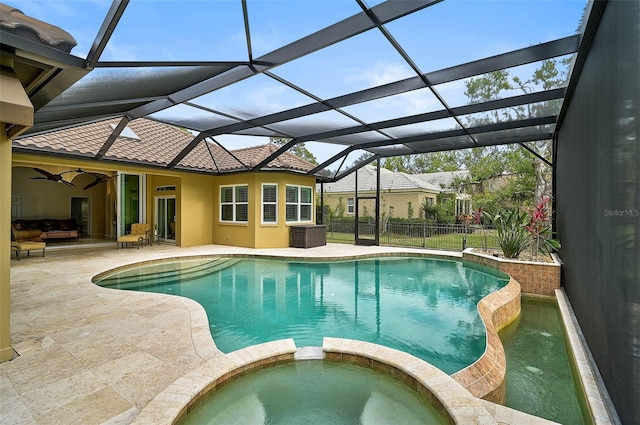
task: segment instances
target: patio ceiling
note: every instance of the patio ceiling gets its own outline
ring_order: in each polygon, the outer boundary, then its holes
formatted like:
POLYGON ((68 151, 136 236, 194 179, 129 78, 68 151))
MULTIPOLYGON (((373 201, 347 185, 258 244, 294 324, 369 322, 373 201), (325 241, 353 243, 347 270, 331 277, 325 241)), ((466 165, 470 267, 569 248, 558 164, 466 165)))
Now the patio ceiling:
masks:
MULTIPOLYGON (((119 118, 119 123, 94 158, 101 161, 130 121, 145 117, 192 130, 194 138, 167 166, 181 169, 180 163, 198 144, 216 142, 227 136, 269 136, 291 138, 289 143, 252 168, 257 171, 297 143, 318 142, 332 147, 334 154, 310 173, 327 182, 346 175, 340 168, 349 154, 367 152, 374 154, 367 162, 383 157, 546 140, 551 140, 568 87, 547 90, 537 87, 485 102, 470 104, 464 95, 465 80, 497 70, 508 70, 515 75, 537 68, 544 60, 572 57, 579 49, 583 34, 575 33, 578 23, 573 21, 560 38, 545 41, 542 31, 538 38, 519 40, 521 47, 478 58, 473 48, 465 49, 451 39, 454 31, 473 31, 455 25, 466 3, 436 0, 388 1, 369 6, 361 0, 350 2, 330 2, 331 14, 323 15, 323 27, 306 35, 301 29, 291 30, 294 40, 262 53, 257 40, 265 25, 259 18, 265 12, 264 2, 240 1, 217 2, 221 19, 237 19, 236 32, 243 34, 243 51, 210 60, 205 44, 197 48, 203 59, 159 60, 132 60, 117 59, 103 60, 112 37, 123 27, 136 24, 127 20, 128 9, 161 7, 165 2, 144 2, 114 1, 104 17, 86 57, 82 58, 27 40, 0 27, 3 56, 10 53, 16 62, 33 64, 35 55, 51 77, 31 96, 35 109, 35 125, 19 138, 109 118, 119 118), (371 68, 393 56, 403 66, 403 70, 377 84, 342 84, 340 79, 329 85, 317 84, 354 65, 353 60, 371 68), (545 114, 486 122, 487 113, 543 103, 554 104, 545 114), (424 54, 438 37, 451 51, 460 51, 455 63, 424 54), (452 34, 430 34, 429 20, 450 19, 452 34), (245 93, 255 93, 268 86, 271 97, 258 101, 245 93), (369 46, 364 57, 352 50, 363 44, 369 46), (320 172, 328 167, 338 168, 331 177, 320 172), (483 124, 469 118, 483 113, 483 124), (416 49, 415 37, 423 40, 416 49), (435 63, 444 66, 431 71, 435 63)), ((164 28, 186 44, 208 32, 192 29, 195 34, 167 24, 164 28)), ((145 47, 154 34, 140 34, 141 39, 128 41, 145 47)), ((532 8, 546 7, 546 3, 532 2, 532 8)), ((196 14, 199 2, 188 3, 196 14)), ((502 23, 483 22, 488 28, 502 23)), ((280 6, 295 7, 289 1, 280 6)), ((549 14, 555 12, 549 1, 549 14)), ((173 3, 175 9, 186 3, 173 3)), ((303 21, 314 17, 300 16, 303 21)), ((526 16, 513 19, 527 20, 526 16)))

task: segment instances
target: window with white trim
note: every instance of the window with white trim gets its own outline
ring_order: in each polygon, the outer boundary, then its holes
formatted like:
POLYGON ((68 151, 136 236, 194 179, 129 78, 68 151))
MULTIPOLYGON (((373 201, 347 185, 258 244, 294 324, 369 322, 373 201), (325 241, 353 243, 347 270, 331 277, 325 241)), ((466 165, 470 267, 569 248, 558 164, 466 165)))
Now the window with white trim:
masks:
POLYGON ((347 214, 354 214, 355 212, 355 207, 354 198, 347 198, 347 214))
POLYGON ((311 221, 312 219, 313 192, 311 187, 297 186, 292 186, 286 185, 286 222, 298 222, 311 221))
POLYGON ((278 188, 277 184, 272 184, 262 183, 262 223, 274 224, 278 222, 277 210, 278 208, 277 202, 278 198, 277 188, 278 188))
POLYGON ((248 185, 234 185, 232 186, 221 186, 220 191, 220 220, 224 222, 237 222, 244 223, 248 222, 248 185))

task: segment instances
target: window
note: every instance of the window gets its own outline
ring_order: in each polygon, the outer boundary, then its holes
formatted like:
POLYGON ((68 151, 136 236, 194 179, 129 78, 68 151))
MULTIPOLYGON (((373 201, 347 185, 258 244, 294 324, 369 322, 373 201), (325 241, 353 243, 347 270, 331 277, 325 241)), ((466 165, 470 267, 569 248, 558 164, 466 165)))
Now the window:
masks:
POLYGON ((291 222, 312 221, 312 187, 286 186, 286 222, 291 222))
POLYGON ((224 186, 220 188, 221 210, 220 215, 221 221, 228 222, 248 222, 248 185, 236 185, 234 186, 224 186))
POLYGON ((347 198, 347 214, 353 214, 355 213, 355 209, 354 198, 347 198))
POLYGON ((262 184, 262 223, 278 223, 277 210, 277 201, 278 197, 277 192, 277 184, 262 184))

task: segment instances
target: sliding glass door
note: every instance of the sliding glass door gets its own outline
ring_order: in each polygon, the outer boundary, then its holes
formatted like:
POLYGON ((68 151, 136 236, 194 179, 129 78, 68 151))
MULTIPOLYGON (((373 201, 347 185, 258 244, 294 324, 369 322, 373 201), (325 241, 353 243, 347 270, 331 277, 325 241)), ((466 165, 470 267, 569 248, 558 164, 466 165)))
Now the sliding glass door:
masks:
POLYGON ((118 176, 118 211, 119 213, 117 218, 118 236, 128 234, 131 229, 131 224, 136 223, 146 223, 145 184, 145 175, 129 174, 120 173, 118 176))
POLYGON ((172 195, 168 196, 155 196, 155 206, 154 229, 162 240, 171 242, 175 242, 176 222, 176 201, 175 196, 172 195))

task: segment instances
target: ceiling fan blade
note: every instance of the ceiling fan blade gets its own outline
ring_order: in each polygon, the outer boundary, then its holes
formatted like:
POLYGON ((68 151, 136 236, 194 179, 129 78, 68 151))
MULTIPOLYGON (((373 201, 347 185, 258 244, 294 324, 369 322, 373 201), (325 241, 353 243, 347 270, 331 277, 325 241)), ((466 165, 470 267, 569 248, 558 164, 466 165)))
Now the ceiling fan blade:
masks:
POLYGON ((66 181, 62 179, 59 181, 61 182, 68 186, 68 187, 75 188, 75 185, 73 183, 66 181))
POLYGON ((56 175, 52 174, 45 170, 40 168, 34 168, 32 169, 42 174, 46 176, 46 177, 51 179, 56 177, 56 175))
POLYGON ((29 179, 42 179, 49 180, 49 178, 45 177, 33 177, 29 179))
POLYGON ((65 171, 59 174, 62 175, 67 173, 71 173, 73 172, 81 174, 82 173, 86 173, 85 171, 80 168, 77 169, 65 171))
POLYGON ((96 180, 86 185, 83 189, 84 190, 86 190, 96 185, 101 182, 99 179, 96 179, 96 180))

